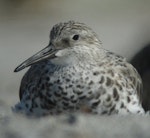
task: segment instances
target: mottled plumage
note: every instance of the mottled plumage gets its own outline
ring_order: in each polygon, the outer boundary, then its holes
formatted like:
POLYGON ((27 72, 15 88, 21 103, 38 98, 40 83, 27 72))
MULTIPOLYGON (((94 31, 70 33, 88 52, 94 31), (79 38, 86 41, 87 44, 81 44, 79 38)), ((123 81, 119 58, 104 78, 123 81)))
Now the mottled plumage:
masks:
POLYGON ((20 90, 20 102, 15 106, 15 110, 25 112, 24 113, 38 116, 50 114, 55 114, 81 111, 82 112, 89 112, 99 114, 126 114, 130 113, 141 114, 145 112, 141 106, 141 102, 142 84, 141 79, 137 72, 131 64, 127 63, 124 58, 106 50, 102 46, 100 41, 97 35, 93 32, 91 28, 87 27, 85 24, 72 21, 64 23, 60 23, 54 26, 51 31, 50 36, 50 42, 48 46, 24 62, 15 70, 16 72, 28 66, 32 66, 31 67, 24 76, 21 83, 20 90))

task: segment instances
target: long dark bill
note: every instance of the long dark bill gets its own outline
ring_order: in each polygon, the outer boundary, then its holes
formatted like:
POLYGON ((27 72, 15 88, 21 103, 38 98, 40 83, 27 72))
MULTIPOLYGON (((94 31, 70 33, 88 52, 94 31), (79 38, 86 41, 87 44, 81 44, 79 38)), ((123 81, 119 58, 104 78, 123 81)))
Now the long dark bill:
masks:
POLYGON ((37 53, 26 60, 15 69, 14 72, 18 72, 25 68, 34 64, 45 59, 50 58, 54 58, 55 57, 55 53, 59 50, 53 48, 53 47, 49 45, 49 46, 46 47, 37 53))

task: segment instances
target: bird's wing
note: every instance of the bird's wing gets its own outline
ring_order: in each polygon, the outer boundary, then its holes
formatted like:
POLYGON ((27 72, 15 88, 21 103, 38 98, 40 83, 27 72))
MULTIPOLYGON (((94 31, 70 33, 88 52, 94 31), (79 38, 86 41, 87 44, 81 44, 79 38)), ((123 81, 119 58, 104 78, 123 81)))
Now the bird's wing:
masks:
POLYGON ((124 80, 124 81, 126 88, 127 89, 131 89, 129 90, 133 89, 133 90, 138 96, 141 103, 142 99, 143 91, 143 86, 141 78, 139 74, 135 68, 129 63, 127 62, 125 58, 122 57, 111 52, 106 51, 108 52, 106 52, 107 56, 107 64, 109 65, 106 65, 110 71, 110 68, 109 64, 113 65, 111 67, 112 67, 112 71, 114 71, 114 74, 117 74, 117 78, 114 79, 117 80, 119 82, 120 80, 124 80))
POLYGON ((22 99, 23 95, 27 90, 28 89, 30 89, 30 87, 34 87, 34 86, 36 87, 38 82, 39 82, 40 77, 43 71, 42 68, 44 68, 46 64, 44 63, 46 62, 39 62, 41 63, 31 66, 30 68, 25 74, 23 77, 21 82, 19 94, 20 100, 22 99))
POLYGON ((126 82, 126 85, 127 89, 131 89, 135 90, 135 92, 138 96, 141 103, 142 99, 143 87, 142 81, 140 76, 134 67, 130 64, 126 62, 122 63, 120 63, 120 67, 119 71, 120 73, 124 78, 126 82))

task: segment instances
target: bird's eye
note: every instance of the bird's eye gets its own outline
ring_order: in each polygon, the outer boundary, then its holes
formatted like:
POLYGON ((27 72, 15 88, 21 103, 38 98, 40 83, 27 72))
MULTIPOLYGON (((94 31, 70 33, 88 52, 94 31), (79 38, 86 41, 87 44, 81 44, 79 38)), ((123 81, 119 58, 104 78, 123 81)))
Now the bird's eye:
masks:
POLYGON ((74 35, 72 39, 74 40, 78 40, 79 39, 79 35, 74 35))

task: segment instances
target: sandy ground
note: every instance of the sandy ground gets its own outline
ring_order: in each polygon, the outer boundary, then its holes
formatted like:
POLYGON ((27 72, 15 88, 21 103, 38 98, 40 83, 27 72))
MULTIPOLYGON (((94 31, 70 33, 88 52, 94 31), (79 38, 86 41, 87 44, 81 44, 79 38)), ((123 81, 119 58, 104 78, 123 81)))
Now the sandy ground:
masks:
POLYGON ((149 125, 150 117, 128 116, 121 117, 117 116, 113 116, 105 117, 101 116, 81 115, 77 114, 79 115, 68 115, 55 117, 51 117, 39 119, 28 119, 22 116, 15 115, 11 115, 11 117, 6 116, 0 120, 1 124, 0 125, 0 134, 1 138, 149 138, 150 136, 150 131, 149 133, 150 123, 149 125))
MULTIPOLYGON (((26 70, 26 69, 16 74, 13 71, 15 67, 27 58, 35 53, 47 45, 49 41, 49 31, 53 25, 61 21, 75 20, 86 23, 93 28, 101 38, 104 47, 129 59, 146 44, 150 42, 150 1, 148 0, 143 1, 137 0, 128 0, 124 1, 116 0, 102 0, 100 1, 96 0, 92 1, 88 0, 73 1, 65 0, 64 1, 46 0, 41 1, 39 0, 16 0, 12 1, 8 0, 0 0, 0 71, 0 115, 2 119, 0 128, 3 128, 7 132, 8 125, 12 130, 17 131, 16 127, 20 127, 20 123, 22 125, 19 131, 26 130, 25 132, 21 132, 23 136, 30 131, 34 124, 36 127, 40 123, 44 126, 48 126, 47 119, 35 121, 32 123, 23 117, 15 115, 11 112, 11 107, 19 101, 18 91, 21 79, 26 70)), ((114 131, 119 133, 116 137, 121 137, 119 132, 121 128, 125 135, 129 130, 130 134, 133 127, 135 135, 136 130, 137 129, 138 134, 147 137, 149 133, 148 129, 150 126, 148 122, 150 118, 142 118, 126 117, 122 120, 120 117, 118 121, 122 121, 122 124, 126 123, 124 127, 117 123, 118 122, 116 118, 110 117, 110 123, 106 118, 96 117, 98 121, 95 126, 92 124, 96 132, 97 137, 107 126, 110 130, 105 131, 108 138, 110 134, 109 132, 114 125, 118 124, 118 131, 116 126, 114 131), (99 126, 104 128, 98 131, 99 126), (112 123, 116 119, 116 124, 112 123)), ((57 122, 55 127, 60 131, 67 131, 59 127, 60 123, 56 118, 52 118, 57 122)), ((83 119, 83 124, 90 129, 89 124, 81 114, 81 123, 83 119)), ((37 137, 34 135, 39 132, 40 127, 37 127, 33 133, 33 137, 37 137)), ((87 131, 87 136, 92 137, 89 133, 93 134, 93 132, 87 131)), ((51 120, 48 128, 42 131, 47 131, 51 125, 51 120)), ((90 119, 95 119, 95 117, 89 116, 90 119)), ((70 130, 71 134, 76 132, 70 130)), ((4 137, 10 137, 8 134, 8 136, 4 135, 4 137)), ((76 137, 82 137, 82 135, 77 136, 76 137)), ((15 138, 20 136, 16 135, 15 138)))

